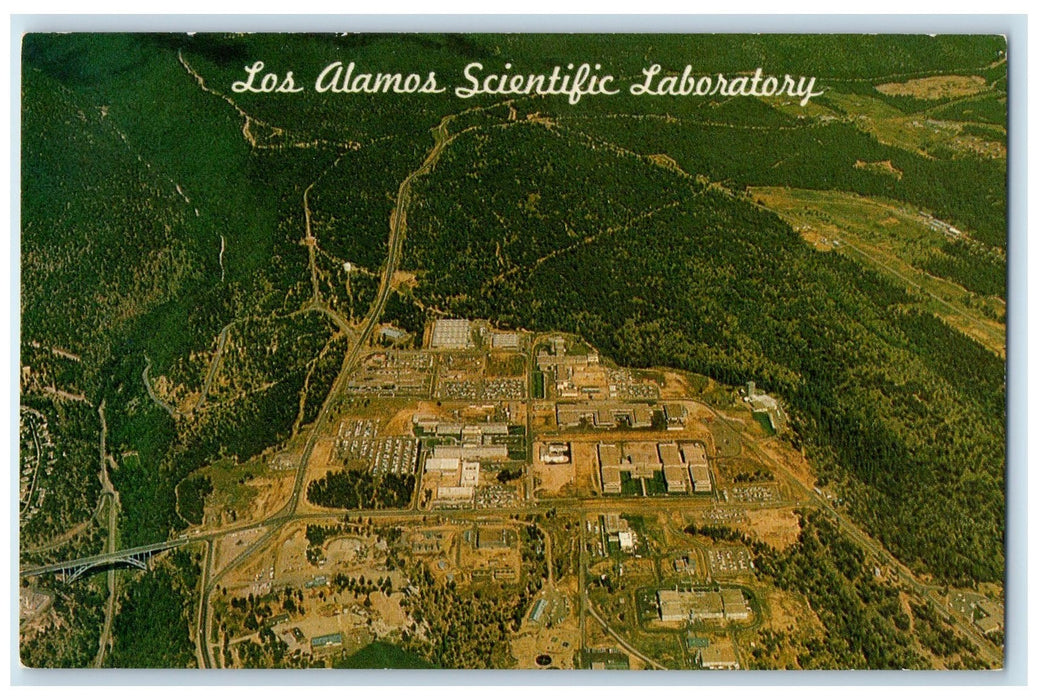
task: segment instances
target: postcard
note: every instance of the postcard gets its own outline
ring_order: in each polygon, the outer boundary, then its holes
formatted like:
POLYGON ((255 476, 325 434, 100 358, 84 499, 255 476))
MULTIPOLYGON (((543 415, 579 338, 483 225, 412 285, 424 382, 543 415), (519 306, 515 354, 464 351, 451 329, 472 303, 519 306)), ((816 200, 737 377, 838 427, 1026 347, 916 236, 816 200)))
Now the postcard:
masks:
POLYGON ((1006 547, 1007 38, 980 34, 782 34, 28 33, 21 40, 19 655, 25 668, 794 670, 997 669, 1004 667, 1006 547))

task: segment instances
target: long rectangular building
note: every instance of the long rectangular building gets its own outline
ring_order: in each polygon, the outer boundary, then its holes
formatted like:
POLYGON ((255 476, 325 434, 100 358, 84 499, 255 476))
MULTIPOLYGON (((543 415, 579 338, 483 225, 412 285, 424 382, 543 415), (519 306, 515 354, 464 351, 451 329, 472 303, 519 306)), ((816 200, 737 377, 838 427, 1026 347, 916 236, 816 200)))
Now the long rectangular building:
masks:
POLYGON ((599 463, 603 492, 609 494, 619 494, 621 490, 620 466, 621 456, 620 448, 616 445, 599 443, 598 448, 599 463))
POLYGON ((508 449, 506 445, 466 445, 462 446, 446 445, 436 445, 433 449, 431 458, 442 458, 464 460, 506 460, 508 456, 508 449))
POLYGON ((675 443, 664 443, 657 446, 663 468, 664 477, 669 493, 687 493, 689 489, 689 472, 681 456, 681 452, 675 443))
POLYGON ((705 446, 697 442, 684 442, 679 445, 682 454, 689 468, 694 493, 709 493, 712 488, 705 446))
POLYGON ((657 590, 658 609, 661 621, 744 621, 749 619, 752 614, 742 591, 737 588, 724 588, 719 591, 713 590, 689 591, 657 590))
POLYGON ((596 429, 614 429, 623 424, 631 428, 642 429, 652 427, 653 409, 648 404, 601 401, 589 401, 577 403, 559 403, 556 407, 557 424, 561 427, 577 427, 583 422, 596 429))

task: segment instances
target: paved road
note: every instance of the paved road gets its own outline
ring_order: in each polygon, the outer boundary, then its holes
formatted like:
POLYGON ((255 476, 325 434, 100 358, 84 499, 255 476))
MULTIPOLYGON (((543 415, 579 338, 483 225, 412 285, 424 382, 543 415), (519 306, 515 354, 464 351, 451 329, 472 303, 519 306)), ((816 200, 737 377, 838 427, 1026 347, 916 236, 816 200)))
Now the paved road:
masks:
POLYGON ((342 368, 319 412, 308 438, 298 466, 291 496, 287 504, 274 516, 266 521, 270 526, 265 534, 252 543, 220 571, 210 572, 210 579, 205 585, 202 601, 201 626, 198 633, 201 654, 205 667, 213 667, 209 645, 211 631, 210 600, 213 591, 222 577, 267 544, 287 521, 295 516, 301 497, 309 464, 317 440, 324 432, 329 419, 331 405, 338 400, 344 384, 357 367, 375 327, 379 322, 392 289, 391 283, 398 266, 406 233, 406 217, 411 195, 411 186, 416 178, 429 172, 442 151, 451 140, 446 127, 454 115, 448 115, 433 130, 434 145, 421 165, 401 182, 398 190, 395 207, 391 216, 387 257, 376 298, 366 317, 360 334, 350 346, 342 368))
POLYGON ((653 668, 660 670, 666 670, 666 668, 657 662, 648 657, 633 647, 613 629, 608 624, 590 604, 587 600, 585 590, 584 595, 588 613, 595 618, 606 632, 615 639, 620 646, 631 655, 636 657, 653 668))
POLYGON ((897 559, 881 544, 869 536, 843 513, 834 508, 827 499, 821 497, 758 447, 755 440, 740 428, 711 407, 707 406, 717 419, 739 435, 745 445, 761 461, 787 476, 794 489, 800 491, 802 500, 823 511, 836 521, 841 532, 848 538, 877 560, 890 567, 896 569, 902 583, 907 585, 915 594, 931 602, 949 623, 976 645, 981 658, 993 666, 1000 666, 1003 659, 1003 652, 968 621, 958 616, 940 594, 940 587, 921 582, 908 567, 897 559))
MULTIPOLYGON (((101 465, 100 474, 103 490, 102 499, 107 499, 109 504, 108 519, 108 535, 105 547, 105 553, 111 555, 115 552, 118 539, 118 514, 120 506, 119 495, 110 481, 108 470, 109 464, 114 465, 107 453, 106 445, 107 433, 107 426, 104 412, 105 404, 103 399, 98 408, 101 428, 99 449, 101 465)), ((108 570, 107 583, 109 595, 106 605, 103 629, 99 639, 99 649, 92 666, 99 668, 102 666, 111 637, 111 627, 115 612, 115 602, 117 598, 117 580, 115 568, 108 570)))

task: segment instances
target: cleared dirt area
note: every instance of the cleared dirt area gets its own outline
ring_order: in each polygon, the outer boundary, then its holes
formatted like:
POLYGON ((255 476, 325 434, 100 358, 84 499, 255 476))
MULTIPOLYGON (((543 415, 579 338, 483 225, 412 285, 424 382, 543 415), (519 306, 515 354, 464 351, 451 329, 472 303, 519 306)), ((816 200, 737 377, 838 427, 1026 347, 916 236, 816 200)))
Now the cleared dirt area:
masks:
POLYGON ((766 593, 766 602, 770 614, 766 616, 767 620, 766 626, 772 630, 786 632, 794 632, 805 637, 809 637, 821 631, 821 622, 800 594, 781 591, 772 589, 766 593))
MULTIPOLYGON (((342 462, 335 458, 334 454, 335 440, 331 438, 324 438, 316 441, 307 470, 305 480, 306 484, 323 477, 335 469, 340 469, 344 466, 342 462)), ((315 512, 324 510, 310 503, 305 497, 305 487, 304 489, 304 497, 300 499, 299 508, 301 512, 315 512)), ((289 483, 290 490, 294 481, 289 483)))
POLYGON ((894 166, 890 160, 873 162, 868 162, 857 160, 854 164, 855 169, 863 170, 867 172, 892 176, 899 180, 902 178, 903 172, 894 166))
POLYGON ((684 398, 692 394, 692 389, 686 379, 677 373, 664 371, 662 375, 664 379, 660 387, 660 396, 664 399, 675 399, 684 398))
POLYGON ((805 457, 787 444, 776 440, 758 442, 757 447, 769 457, 775 461, 788 473, 807 488, 814 488, 815 482, 815 476, 805 457))
MULTIPOLYGON (((597 475, 598 469, 597 442, 571 442, 571 452, 572 466, 574 470, 574 478, 573 483, 580 492, 589 493, 593 490, 599 493, 601 489, 597 475)), ((603 435, 603 439, 608 439, 603 435)))
POLYGON ((19 618, 21 623, 30 620, 46 610, 50 605, 53 599, 52 595, 30 588, 20 588, 19 599, 19 618))
POLYGON ((254 480, 253 485, 259 493, 247 513, 247 520, 261 520, 273 514, 286 505, 291 495, 294 484, 294 474, 289 473, 282 476, 276 476, 260 477, 254 480))
POLYGON ((201 472, 212 479, 213 493, 206 498, 204 521, 205 527, 220 527, 238 523, 260 521, 276 512, 286 505, 290 497, 294 483, 295 471, 268 469, 261 458, 242 465, 215 465, 201 472))
POLYGON ((660 154, 652 154, 647 157, 651 162, 660 167, 685 175, 688 175, 671 156, 662 153, 660 154))
POLYGON ((575 669, 575 655, 579 648, 579 631, 576 624, 576 617, 572 616, 560 626, 546 627, 545 625, 526 622, 518 637, 512 640, 511 651, 517 662, 517 667, 523 669, 549 668, 562 669, 575 669), (539 658, 545 664, 538 663, 539 658))
POLYGON ((986 81, 980 76, 962 76, 950 75, 948 76, 936 76, 914 79, 899 83, 887 83, 876 86, 876 90, 884 94, 896 96, 907 96, 919 99, 943 99, 953 97, 963 97, 976 94, 986 89, 986 81))
POLYGON ((414 273, 400 270, 395 270, 392 276, 390 285, 392 289, 409 288, 415 287, 416 282, 416 277, 414 273))
POLYGON ((511 653, 517 661, 517 667, 523 669, 556 668, 573 670, 578 662, 577 653, 580 648, 579 607, 577 593, 577 580, 575 576, 567 576, 553 587, 547 587, 540 592, 525 612, 523 622, 518 634, 511 640, 511 653), (531 614, 534 609, 538 610, 537 620, 531 620, 531 614))
POLYGON ((274 548, 268 542, 257 554, 249 558, 239 567, 229 572, 221 584, 228 589, 230 595, 238 597, 257 596, 265 595, 271 592, 273 588, 273 575, 277 558, 274 548))
POLYGON ((746 514, 748 522, 747 528, 755 538, 760 540, 772 547, 778 549, 784 549, 796 542, 800 529, 797 517, 789 509, 770 509, 766 510, 748 510, 746 514))
MULTIPOLYGON (((546 495, 551 496, 560 495, 564 487, 574 483, 576 478, 576 469, 572 457, 568 463, 562 464, 545 464, 540 457, 542 448, 546 443, 538 442, 533 445, 534 460, 532 468, 536 486, 535 487, 537 496, 546 495)), ((575 485, 568 489, 569 493, 575 489, 575 485)))
POLYGON ((265 532, 266 528, 258 527, 242 532, 228 535, 217 541, 215 546, 214 569, 219 571, 265 532))

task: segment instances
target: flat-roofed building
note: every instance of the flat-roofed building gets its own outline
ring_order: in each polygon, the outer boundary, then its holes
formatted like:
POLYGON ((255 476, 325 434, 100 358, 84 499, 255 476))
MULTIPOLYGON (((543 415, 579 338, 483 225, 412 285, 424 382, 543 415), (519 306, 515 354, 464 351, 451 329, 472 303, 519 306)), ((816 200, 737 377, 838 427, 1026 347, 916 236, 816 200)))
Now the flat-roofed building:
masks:
POLYGON ((610 429, 615 428, 617 424, 614 412, 606 409, 599 409, 592 412, 592 420, 594 427, 601 429, 610 429))
POLYGON ((495 332, 492 336, 491 342, 493 349, 517 349, 519 346, 519 334, 512 332, 495 332))
POLYGON ((542 463, 549 464, 568 464, 571 460, 570 447, 570 443, 549 443, 540 447, 540 459, 542 463))
POLYGON ((689 489, 689 480, 687 468, 683 464, 675 465, 664 464, 663 469, 664 478, 667 486, 668 493, 687 493, 689 489))
POLYGON ((620 494, 622 489, 621 474, 618 466, 600 466, 600 472, 602 483, 603 493, 608 494, 620 494))
POLYGON ((506 445, 474 445, 472 446, 462 446, 461 451, 463 459, 478 460, 506 460, 508 457, 508 449, 506 445))
POLYGON ((572 355, 560 354, 553 354, 542 349, 537 355, 536 361, 538 366, 541 370, 552 368, 582 368, 592 365, 598 364, 599 358, 597 352, 590 352, 586 354, 576 354, 572 355))
POLYGON ((478 549, 504 549, 511 548, 516 542, 514 531, 508 528, 480 527, 476 531, 476 545, 478 549))
POLYGON ((594 417, 594 411, 587 406, 576 404, 557 404, 556 411, 556 416, 557 424, 561 427, 576 427, 584 420, 592 424, 594 417))
POLYGON ((646 404, 636 404, 594 400, 580 403, 557 403, 556 412, 557 423, 561 427, 577 427, 582 421, 598 429, 615 429, 622 421, 634 428, 648 428, 652 426, 652 408, 646 404))
POLYGON ((993 601, 983 601, 977 605, 976 611, 974 615, 974 623, 981 632, 986 635, 995 632, 1003 627, 1005 614, 1003 605, 993 601))
POLYGON ((689 468, 694 493, 709 493, 712 489, 705 446, 698 442, 684 442, 679 444, 683 456, 689 468))
POLYGON ((714 591, 682 591, 661 590, 657 591, 657 601, 662 621, 681 621, 690 619, 694 621, 721 621, 725 619, 723 599, 721 593, 714 591))
POLYGON ((618 540, 621 551, 626 553, 633 552, 635 548, 635 537, 633 531, 627 530, 621 530, 618 534, 618 540))
POLYGON ((997 631, 1001 628, 1001 622, 993 616, 983 616, 974 620, 975 625, 983 634, 987 635, 997 631))
POLYGON ((472 346, 469 321, 464 319, 445 319, 434 322, 430 346, 434 349, 464 349, 472 346))
POLYGON ((460 459, 457 457, 443 457, 434 455, 427 458, 425 464, 425 468, 426 472, 434 471, 439 472, 456 472, 460 465, 460 459))
POLYGON ((435 432, 440 424, 439 419, 435 416, 415 414, 412 419, 413 425, 424 432, 435 432))
POLYGON ((446 458, 461 459, 462 455, 462 449, 460 446, 448 445, 435 445, 432 450, 432 458, 446 458))
POLYGON ((653 411, 649 406, 641 404, 635 404, 633 408, 630 422, 632 428, 650 428, 652 424, 653 411))
POLYGON ((437 499, 444 500, 461 500, 472 499, 475 490, 470 486, 442 486, 437 488, 437 499))
POLYGON ((603 523, 604 529, 607 534, 614 534, 623 529, 627 529, 628 525, 627 521, 620 517, 619 513, 609 513, 603 515, 603 523))
POLYGON ((624 457, 620 468, 630 470, 634 478, 652 478, 656 472, 661 470, 662 466, 660 462, 656 443, 650 442, 631 442, 625 444, 623 449, 624 457))
POLYGON ((740 621, 749 619, 751 615, 751 611, 749 607, 742 591, 738 589, 722 589, 721 594, 724 610, 725 619, 729 620, 740 621))
POLYGON ((702 668, 712 670, 736 670, 740 668, 736 657, 734 648, 730 642, 723 643, 712 643, 700 651, 700 661, 702 668))
POLYGON ((658 450, 661 463, 665 466, 672 465, 682 465, 683 462, 679 448, 676 443, 662 443, 658 445, 658 450))
POLYGON ((546 606, 546 600, 542 598, 535 602, 529 616, 530 622, 537 622, 540 618, 546 606))
POLYGON ((689 489, 689 472, 682 459, 681 452, 676 443, 662 443, 658 447, 660 457, 663 467, 664 480, 667 486, 668 493, 687 493, 689 489))
POLYGON ((598 448, 599 463, 603 492, 610 494, 619 494, 621 490, 620 466, 621 456, 620 448, 616 445, 599 443, 598 448))
POLYGON ((311 646, 313 650, 316 650, 325 648, 342 646, 343 641, 341 633, 335 633, 314 637, 311 640, 311 646))
POLYGON ((289 622, 291 618, 288 612, 284 612, 280 614, 270 618, 266 622, 266 627, 272 627, 289 622))
POLYGON ((706 465, 707 459, 705 446, 701 443, 697 442, 682 442, 679 446, 684 457, 685 462, 691 465, 701 464, 706 465))
POLYGON ((684 405, 677 403, 665 403, 662 407, 668 430, 679 431, 684 428, 687 415, 687 411, 684 405))
POLYGON ((667 590, 659 590, 657 593, 657 602, 661 620, 667 622, 687 621, 689 617, 689 608, 685 601, 683 592, 667 590))
POLYGON ((691 592, 689 600, 690 615, 693 620, 708 620, 719 621, 725 618, 724 614, 723 601, 721 593, 714 591, 691 592))
POLYGON ((694 493, 707 493, 712 490, 709 469, 706 465, 692 465, 690 469, 693 486, 694 493))
POLYGON ((479 463, 474 461, 464 461, 461 465, 461 471, 460 486, 465 487, 477 487, 479 479, 479 463))
POLYGON ((504 460, 508 458, 508 449, 506 445, 467 445, 463 446, 443 445, 436 445, 433 449, 431 458, 450 458, 462 460, 504 460))
POLYGON ((621 452, 619 446, 614 444, 600 443, 597 445, 600 466, 606 466, 619 468, 621 459, 621 452))

